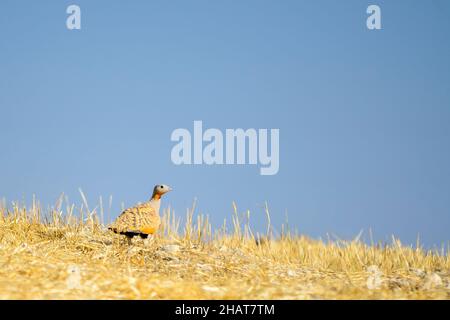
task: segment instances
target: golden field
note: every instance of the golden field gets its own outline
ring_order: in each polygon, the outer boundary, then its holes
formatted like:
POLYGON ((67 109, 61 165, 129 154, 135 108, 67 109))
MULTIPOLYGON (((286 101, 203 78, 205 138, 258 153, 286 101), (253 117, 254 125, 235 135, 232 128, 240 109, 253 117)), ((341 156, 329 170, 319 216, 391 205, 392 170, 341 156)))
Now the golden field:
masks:
POLYGON ((188 210, 183 223, 168 209, 164 212, 162 229, 150 242, 135 238, 130 247, 121 236, 109 232, 100 222, 103 218, 103 210, 76 209, 73 205, 58 205, 44 213, 34 201, 30 208, 14 204, 8 209, 0 205, 0 299, 450 299, 450 267, 448 252, 427 251, 402 245, 395 238, 390 245, 373 244, 368 245, 358 241, 319 241, 292 234, 283 227, 280 235, 274 236, 267 211, 268 225, 265 235, 254 234, 249 223, 249 213, 240 214, 235 206, 230 219, 232 227, 213 230, 206 216, 195 215, 194 209, 188 210))

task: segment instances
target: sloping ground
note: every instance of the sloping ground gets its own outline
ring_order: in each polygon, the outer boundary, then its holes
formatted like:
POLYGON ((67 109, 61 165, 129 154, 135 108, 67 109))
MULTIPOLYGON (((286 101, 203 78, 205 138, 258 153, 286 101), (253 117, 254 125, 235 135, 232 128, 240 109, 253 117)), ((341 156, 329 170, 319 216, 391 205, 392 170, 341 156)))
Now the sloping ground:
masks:
POLYGON ((7 299, 450 299, 450 265, 448 256, 402 246, 398 241, 387 247, 368 246, 359 242, 337 243, 326 243, 310 240, 304 237, 287 237, 277 240, 256 241, 251 237, 243 237, 238 229, 231 235, 207 235, 208 241, 204 240, 209 226, 203 222, 200 226, 185 226, 184 236, 168 230, 168 223, 160 236, 147 243, 137 238, 131 247, 119 236, 107 231, 93 220, 87 223, 53 221, 49 223, 41 222, 36 213, 18 209, 11 213, 0 212, 0 299, 7 299))

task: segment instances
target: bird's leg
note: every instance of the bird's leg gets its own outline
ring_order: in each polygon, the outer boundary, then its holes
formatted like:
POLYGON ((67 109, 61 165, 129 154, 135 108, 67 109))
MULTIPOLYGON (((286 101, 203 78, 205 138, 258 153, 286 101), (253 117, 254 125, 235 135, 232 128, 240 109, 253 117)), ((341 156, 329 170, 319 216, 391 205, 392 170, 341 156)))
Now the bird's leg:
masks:
POLYGON ((153 241, 153 237, 152 235, 148 235, 148 237, 144 239, 143 238, 144 246, 150 246, 153 241))
POLYGON ((127 236, 126 239, 127 237, 127 243, 130 247, 132 244, 132 237, 127 236))

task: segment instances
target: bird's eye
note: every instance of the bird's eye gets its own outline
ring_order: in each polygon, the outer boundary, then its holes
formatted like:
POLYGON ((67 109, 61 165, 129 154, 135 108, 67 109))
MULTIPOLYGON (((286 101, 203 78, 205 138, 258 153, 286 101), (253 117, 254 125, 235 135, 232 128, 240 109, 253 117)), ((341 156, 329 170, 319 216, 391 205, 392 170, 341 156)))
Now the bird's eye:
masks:
POLYGON ((161 185, 160 188, 163 189, 165 187, 161 185))

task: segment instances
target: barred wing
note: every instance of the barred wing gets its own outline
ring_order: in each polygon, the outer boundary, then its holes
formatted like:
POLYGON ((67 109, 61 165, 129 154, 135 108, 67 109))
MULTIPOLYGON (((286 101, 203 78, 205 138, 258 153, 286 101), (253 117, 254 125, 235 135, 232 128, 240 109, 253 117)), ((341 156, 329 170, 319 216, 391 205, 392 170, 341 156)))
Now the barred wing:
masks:
POLYGON ((109 229, 110 229, 117 233, 130 232, 149 234, 155 233, 158 229, 160 225, 160 218, 154 207, 147 203, 146 203, 124 210, 112 225, 109 229))

